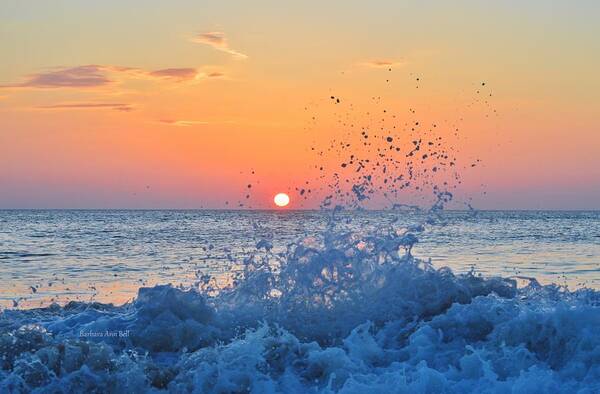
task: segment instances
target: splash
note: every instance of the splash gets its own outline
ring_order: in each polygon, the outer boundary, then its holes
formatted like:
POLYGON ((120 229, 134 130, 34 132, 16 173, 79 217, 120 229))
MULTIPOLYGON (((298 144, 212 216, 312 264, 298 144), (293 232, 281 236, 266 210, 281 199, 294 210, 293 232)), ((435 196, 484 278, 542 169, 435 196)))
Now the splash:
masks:
POLYGON ((77 302, 28 310, 4 310, 0 318, 1 392, 26 392, 39 389, 48 392, 145 392, 149 391, 194 392, 314 393, 414 392, 593 392, 600 387, 598 356, 600 340, 596 327, 600 324, 599 293, 589 290, 570 292, 555 286, 542 286, 534 281, 519 289, 515 279, 482 277, 472 273, 458 275, 446 268, 437 269, 410 254, 418 236, 439 212, 434 208, 424 222, 398 229, 390 223, 373 231, 347 231, 342 209, 336 208, 322 234, 311 234, 288 245, 284 252, 274 252, 265 238, 245 258, 244 267, 232 285, 218 288, 205 277, 192 289, 181 289, 166 285, 140 289, 136 301, 122 306, 77 302))
MULTIPOLYGON (((0 392, 106 392, 129 393, 155 392, 258 393, 522 393, 591 393, 600 391, 600 333, 600 293, 585 288, 573 292, 555 285, 543 286, 531 278, 520 288, 516 278, 484 277, 473 272, 458 274, 412 255, 413 248, 427 228, 444 224, 444 208, 453 198, 454 185, 439 175, 444 172, 457 181, 453 153, 436 138, 427 134, 415 139, 411 133, 416 125, 408 123, 410 132, 391 135, 387 129, 359 132, 360 154, 351 150, 353 141, 332 141, 332 153, 341 157, 340 169, 332 172, 322 204, 326 221, 323 231, 304 234, 281 249, 274 247, 274 237, 258 223, 254 224, 255 249, 244 254, 241 269, 225 284, 206 274, 198 274, 196 283, 190 289, 165 285, 140 288, 135 301, 121 305, 74 301, 36 309, 6 309, 0 314, 0 392), (395 220, 360 230, 348 225, 353 215, 341 207, 361 208, 382 195, 399 216, 417 212, 419 220, 403 227, 395 220), (422 192, 426 186, 434 198, 430 210, 401 201, 395 193, 411 187, 422 192)), ((237 206, 246 206, 256 182, 250 182, 237 206)), ((309 195, 315 191, 305 184, 298 194, 309 195)), ((344 100, 333 96, 334 105, 343 105, 344 100)))
MULTIPOLYGON (((409 200, 425 208, 435 203, 439 194, 454 194, 460 190, 464 173, 480 165, 482 159, 461 152, 463 118, 436 120, 436 116, 427 110, 427 106, 400 104, 397 98, 374 95, 368 99, 332 95, 326 99, 305 108, 310 117, 306 132, 312 135, 314 140, 310 149, 315 158, 311 166, 317 174, 314 178, 306 180, 296 187, 297 196, 310 207, 322 198, 321 209, 343 204, 346 208, 389 209, 398 204, 406 204, 409 200)), ((482 82, 465 103, 463 107, 485 112, 487 117, 494 110, 489 98, 482 99, 481 96, 492 96, 491 89, 482 82)), ((385 73, 388 88, 393 69, 389 68, 385 73)), ((416 90, 424 84, 420 77, 411 76, 416 81, 416 90)))
MULTIPOLYGON (((286 185, 286 191, 293 191, 294 209, 329 209, 338 205, 354 209, 390 209, 395 205, 409 203, 426 208, 434 204, 439 193, 460 194, 465 173, 482 164, 481 159, 460 150, 465 143, 463 132, 465 111, 479 114, 484 113, 486 120, 491 114, 498 115, 491 101, 492 88, 484 82, 479 82, 466 96, 457 101, 457 107, 451 115, 439 116, 431 111, 430 104, 410 103, 410 93, 400 101, 393 95, 374 94, 366 99, 360 96, 325 95, 304 108, 307 118, 303 139, 311 139, 312 143, 308 146, 302 176, 286 185)), ((239 172, 247 180, 240 187, 243 191, 235 206, 242 209, 273 208, 264 201, 267 193, 251 185, 259 185, 259 174, 253 170, 239 172)), ((423 89, 426 84, 421 77, 409 74, 410 84, 416 83, 415 89, 423 89)), ((465 195, 465 201, 454 199, 457 208, 468 208, 470 197, 465 195)), ((389 67, 384 78, 389 88, 392 84, 389 76, 395 75, 389 67)), ((472 134, 480 130, 468 130, 472 134)), ((232 207, 228 201, 226 207, 232 207)))

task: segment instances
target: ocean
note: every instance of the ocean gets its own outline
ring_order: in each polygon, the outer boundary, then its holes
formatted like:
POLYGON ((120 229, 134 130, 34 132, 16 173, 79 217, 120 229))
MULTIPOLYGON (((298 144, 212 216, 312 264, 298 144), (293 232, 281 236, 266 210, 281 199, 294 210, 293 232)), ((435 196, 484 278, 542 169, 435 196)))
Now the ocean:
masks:
POLYGON ((0 210, 0 364, 0 392, 87 392, 174 392, 391 393, 483 392, 498 393, 600 393, 600 211, 431 211, 401 209, 381 211, 355 210, 330 211, 92 210, 0 210))
MULTIPOLYGON (((5 284, 0 290, 0 306, 11 307, 14 299, 27 306, 43 306, 55 301, 83 300, 122 303, 133 298, 141 284, 155 284, 192 285, 199 271, 217 276, 241 269, 245 257, 256 248, 257 242, 264 238, 271 240, 275 252, 284 250, 289 243, 306 236, 321 234, 327 222, 327 215, 319 211, 190 211, 168 210, 146 211, 124 210, 16 210, 0 212, 0 282, 5 284)), ((435 267, 449 266, 456 273, 473 271, 488 276, 530 276, 545 284, 555 283, 575 288, 600 286, 600 212, 572 211, 445 211, 441 221, 420 234, 412 254, 422 259, 430 259, 435 267)), ((423 213, 388 211, 350 211, 343 214, 352 221, 343 224, 355 231, 374 228, 396 221, 393 226, 400 227, 423 220, 423 213)))

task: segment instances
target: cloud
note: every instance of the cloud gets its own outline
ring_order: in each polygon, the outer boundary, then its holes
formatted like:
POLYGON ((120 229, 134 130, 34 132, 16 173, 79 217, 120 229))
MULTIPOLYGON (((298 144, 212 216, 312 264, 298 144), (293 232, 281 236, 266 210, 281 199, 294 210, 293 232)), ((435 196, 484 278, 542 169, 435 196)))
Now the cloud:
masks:
POLYGON ((225 76, 225 73, 217 71, 213 72, 211 72, 208 74, 206 75, 210 78, 220 78, 225 76))
POLYGON ((171 126, 186 127, 198 125, 204 125, 225 124, 234 124, 237 122, 234 120, 213 120, 209 121, 199 120, 172 119, 171 119, 167 118, 168 119, 160 119, 155 122, 165 125, 171 126))
POLYGON ((204 32, 206 33, 201 33, 190 39, 191 42, 198 43, 208 45, 215 49, 229 54, 233 56, 238 59, 244 59, 248 57, 248 56, 229 47, 228 40, 223 32, 204 32))
POLYGON ((402 66, 406 64, 406 62, 404 61, 397 61, 382 59, 374 59, 376 60, 372 60, 360 63, 358 64, 360 65, 368 67, 377 68, 387 68, 397 66, 402 66))
POLYGON ((177 82, 189 81, 199 79, 207 75, 194 68, 168 68, 149 71, 139 68, 110 65, 81 65, 83 66, 61 68, 50 71, 33 74, 28 75, 23 82, 6 85, 0 85, 0 88, 28 88, 41 89, 64 88, 89 88, 100 87, 111 84, 117 80, 128 79, 169 80, 177 82))
POLYGON ((180 80, 187 80, 196 79, 199 75, 198 71, 193 68, 168 68, 149 72, 148 74, 151 76, 161 78, 170 78, 180 80))
POLYGON ((112 82, 106 74, 103 66, 93 65, 80 66, 60 69, 52 71, 28 75, 25 81, 21 83, 9 85, 0 85, 0 87, 33 88, 53 88, 76 87, 80 88, 95 87, 106 85, 112 82))
POLYGON ((156 79, 173 80, 178 82, 198 79, 205 75, 194 68, 169 68, 150 71, 138 68, 114 66, 105 66, 107 71, 124 75, 133 79, 156 79))
POLYGON ((157 122, 164 124, 172 126, 186 127, 196 125, 206 125, 211 123, 206 121, 190 120, 178 120, 166 119, 162 119, 157 122))
POLYGON ((97 103, 79 102, 74 103, 65 103, 49 105, 39 106, 35 108, 40 109, 48 110, 79 109, 104 109, 102 108, 126 112, 133 110, 133 108, 130 104, 124 103, 97 103))

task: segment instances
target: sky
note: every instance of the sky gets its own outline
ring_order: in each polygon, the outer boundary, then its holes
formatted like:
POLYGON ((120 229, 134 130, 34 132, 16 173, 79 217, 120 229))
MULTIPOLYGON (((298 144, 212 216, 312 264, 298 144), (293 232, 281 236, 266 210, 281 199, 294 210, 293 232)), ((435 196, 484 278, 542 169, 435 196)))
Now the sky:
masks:
POLYGON ((330 178, 320 176, 317 167, 335 168, 337 156, 324 150, 328 143, 347 132, 335 119, 352 111, 353 120, 365 128, 376 127, 370 113, 384 106, 400 125, 420 120, 424 124, 440 124, 436 132, 455 149, 462 179, 453 191, 458 199, 483 209, 600 209, 600 46, 599 3, 592 1, 565 2, 397 1, 286 1, 63 1, 30 2, 3 0, 0 7, 0 208, 213 208, 238 207, 270 208, 276 192, 289 192, 292 208, 316 208, 323 196, 315 183, 329 184, 330 178), (297 190, 309 180, 315 191, 312 199, 301 199, 297 190), (342 98, 337 107, 329 97, 342 98))

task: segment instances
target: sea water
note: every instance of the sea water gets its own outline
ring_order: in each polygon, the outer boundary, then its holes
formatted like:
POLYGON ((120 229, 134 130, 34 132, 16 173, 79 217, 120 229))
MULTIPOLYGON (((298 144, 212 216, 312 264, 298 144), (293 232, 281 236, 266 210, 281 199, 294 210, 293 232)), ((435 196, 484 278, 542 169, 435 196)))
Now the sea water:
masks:
MULTIPOLYGON (((200 271, 224 279, 224 274, 241 270, 245 257, 256 248, 256 243, 263 238, 271 239, 274 251, 283 251, 287 244, 305 236, 319 235, 327 220, 327 214, 319 211, 192 211, 58 210, 22 211, 0 211, 0 290, 0 305, 12 308, 14 301, 23 306, 41 306, 74 300, 122 303, 135 297, 139 286, 157 284, 192 285, 200 271)), ((532 277, 545 284, 554 283, 575 287, 600 287, 600 212, 572 211, 445 211, 442 225, 427 226, 413 249, 414 256, 431 261, 434 267, 449 266, 456 274, 472 271, 489 276, 519 276, 532 277)), ((363 211, 347 211, 340 215, 352 219, 345 225, 354 231, 373 229, 389 223, 398 227, 423 220, 423 212, 363 211)))
POLYGON ((600 301, 598 265, 600 254, 600 212, 503 212, 461 211, 439 212, 411 210, 365 211, 318 211, 4 211, 0 213, 0 281, 4 308, 0 316, 0 392, 121 392, 442 393, 600 393, 600 301))

